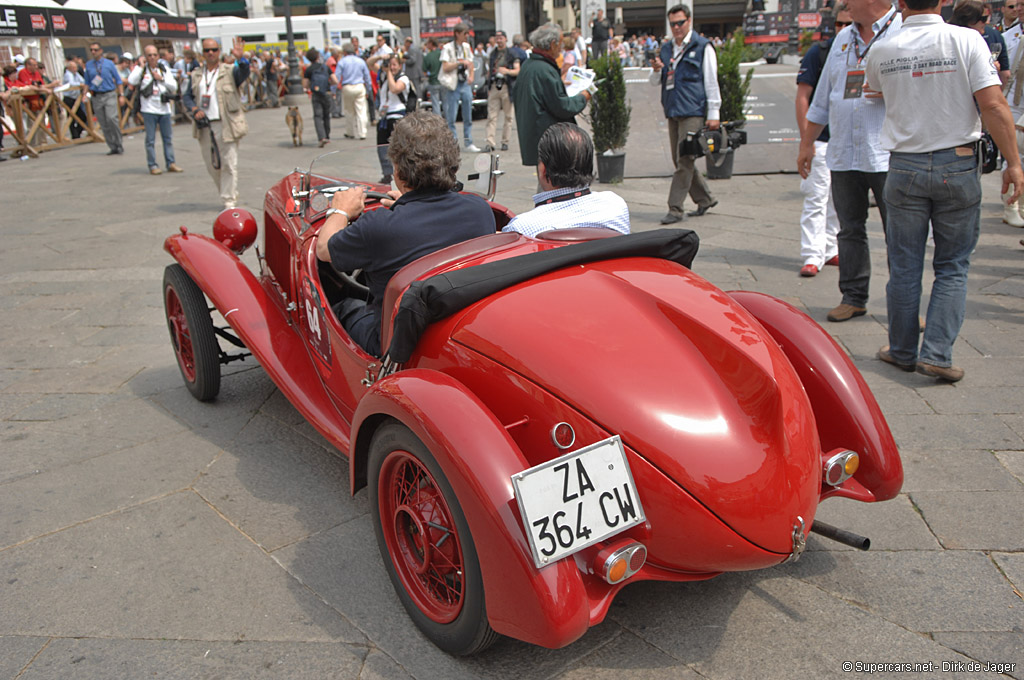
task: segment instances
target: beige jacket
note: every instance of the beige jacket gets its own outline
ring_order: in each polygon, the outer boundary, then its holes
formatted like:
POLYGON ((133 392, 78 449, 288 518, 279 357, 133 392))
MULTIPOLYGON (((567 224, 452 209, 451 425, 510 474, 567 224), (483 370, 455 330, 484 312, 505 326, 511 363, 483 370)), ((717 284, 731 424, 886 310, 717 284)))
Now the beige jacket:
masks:
MULTIPOLYGON (((235 85, 233 73, 233 64, 220 63, 215 86, 218 106, 223 127, 223 137, 226 142, 238 141, 248 133, 248 126, 238 89, 235 85)), ((205 66, 201 66, 190 73, 192 91, 197 99, 205 66)), ((197 127, 193 121, 193 136, 198 138, 199 134, 197 127)))

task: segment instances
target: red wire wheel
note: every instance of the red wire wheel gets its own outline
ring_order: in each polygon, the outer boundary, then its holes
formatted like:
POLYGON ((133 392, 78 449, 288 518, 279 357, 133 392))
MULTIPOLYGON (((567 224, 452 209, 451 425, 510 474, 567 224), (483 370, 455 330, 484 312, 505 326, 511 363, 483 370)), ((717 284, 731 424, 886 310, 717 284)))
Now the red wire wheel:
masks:
POLYGON ((384 538, 402 584, 417 607, 433 621, 444 625, 456 619, 462 608, 465 591, 463 557, 457 532, 448 507, 431 474, 421 462, 407 452, 395 451, 385 459, 379 480, 380 513, 384 538))
POLYGON ((428 448, 406 426, 393 422, 384 425, 376 432, 370 447, 369 461, 371 505, 379 548, 395 589, 410 616, 423 633, 440 648, 454 655, 472 655, 491 645, 497 638, 486 617, 482 579, 475 547, 464 516, 450 485, 428 448))
POLYGON ((206 401, 214 398, 219 391, 220 379, 219 347, 217 343, 209 310, 203 293, 179 264, 166 267, 164 279, 164 293, 165 311, 172 344, 185 385, 197 400, 206 401))

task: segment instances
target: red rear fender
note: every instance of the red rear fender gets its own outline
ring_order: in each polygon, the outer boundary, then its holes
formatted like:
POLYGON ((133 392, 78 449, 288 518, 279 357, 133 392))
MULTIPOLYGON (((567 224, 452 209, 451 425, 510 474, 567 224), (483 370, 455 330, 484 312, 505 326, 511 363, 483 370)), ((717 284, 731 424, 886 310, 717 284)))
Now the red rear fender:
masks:
POLYGON ((529 463, 492 413, 464 385, 448 375, 424 369, 413 369, 399 372, 376 383, 360 402, 353 420, 354 443, 349 466, 354 491, 366 484, 366 458, 372 432, 380 421, 389 417, 402 422, 422 440, 437 460, 456 495, 470 528, 482 571, 488 617, 495 631, 532 643, 551 648, 563 647, 583 635, 589 626, 590 611, 586 591, 574 561, 565 559, 540 570, 535 569, 513 494, 511 475, 529 467, 529 463))
POLYGON ((165 242, 165 248, 204 292, 284 395, 321 434, 344 454, 349 450, 349 426, 334 407, 302 340, 280 307, 270 296, 250 270, 230 251, 220 243, 202 235, 189 233, 170 237, 165 242))
POLYGON ((860 457, 860 467, 853 479, 860 484, 845 484, 829 495, 847 496, 864 501, 887 500, 897 495, 902 485, 903 471, 897 447, 879 406, 863 378, 851 360, 826 331, 808 316, 794 307, 774 297, 759 293, 743 291, 729 291, 730 295, 760 322, 779 344, 803 383, 813 409, 823 453, 842 447, 857 452, 860 457))

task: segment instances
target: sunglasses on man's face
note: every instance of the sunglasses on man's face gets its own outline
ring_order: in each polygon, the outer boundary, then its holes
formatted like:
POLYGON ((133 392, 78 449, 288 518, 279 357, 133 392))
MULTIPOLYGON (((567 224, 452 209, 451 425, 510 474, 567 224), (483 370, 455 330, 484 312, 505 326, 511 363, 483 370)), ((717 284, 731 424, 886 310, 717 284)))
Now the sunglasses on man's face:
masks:
POLYGON ((839 30, 846 27, 847 26, 851 25, 852 22, 848 22, 840 21, 837 20, 835 23, 835 30, 839 30))
POLYGON ((90 51, 93 52, 102 52, 102 48, 90 48, 90 51))
POLYGON ((670 26, 675 28, 676 27, 681 27, 685 25, 688 21, 688 19, 684 19, 686 20, 674 21, 670 22, 670 26))
POLYGON ((216 47, 214 48, 204 48, 203 51, 205 53, 215 53, 220 51, 220 47, 216 47))

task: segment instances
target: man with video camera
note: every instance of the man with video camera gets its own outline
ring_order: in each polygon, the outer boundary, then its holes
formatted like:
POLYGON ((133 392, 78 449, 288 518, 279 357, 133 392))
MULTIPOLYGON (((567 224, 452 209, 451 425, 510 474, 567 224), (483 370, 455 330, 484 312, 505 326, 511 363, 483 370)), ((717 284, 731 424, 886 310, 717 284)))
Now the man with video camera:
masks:
POLYGON ((490 56, 490 77, 488 87, 488 106, 487 145, 483 151, 489 152, 497 149, 496 135, 499 112, 504 114, 501 146, 501 150, 508 150, 513 110, 511 95, 512 87, 520 70, 520 58, 507 46, 507 34, 500 30, 495 33, 496 45, 490 56))
POLYGON ((687 5, 679 4, 670 8, 667 13, 673 39, 662 45, 660 55, 652 60, 653 72, 650 77, 651 84, 661 85, 661 99, 669 130, 670 144, 675 169, 668 199, 669 212, 660 220, 663 225, 684 221, 683 203, 688 192, 697 207, 689 216, 701 216, 717 204, 702 174, 694 168, 695 155, 680 153, 680 142, 686 139, 688 134, 697 135, 705 126, 714 132, 720 128, 719 114, 721 99, 717 78, 717 57, 714 49, 704 37, 693 31, 691 10, 687 5))
POLYGON ((136 66, 127 78, 129 85, 140 88, 141 110, 145 128, 145 148, 149 172, 153 175, 161 175, 162 171, 156 162, 155 147, 156 130, 159 126, 163 148, 165 164, 168 172, 179 173, 184 171, 175 162, 172 135, 173 102, 178 99, 178 84, 171 69, 161 63, 156 45, 149 44, 144 49, 145 66, 136 66))

